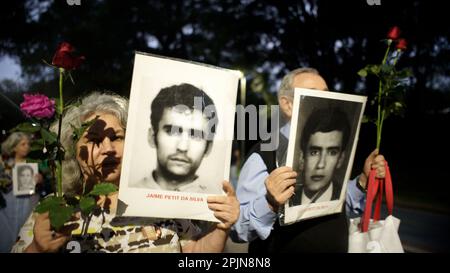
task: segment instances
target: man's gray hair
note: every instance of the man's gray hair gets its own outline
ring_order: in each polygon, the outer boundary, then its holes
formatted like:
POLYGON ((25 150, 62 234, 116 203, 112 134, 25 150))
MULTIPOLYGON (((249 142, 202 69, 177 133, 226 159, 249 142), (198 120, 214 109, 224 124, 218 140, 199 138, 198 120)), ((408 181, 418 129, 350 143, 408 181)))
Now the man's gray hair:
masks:
POLYGON ((296 76, 303 73, 310 73, 314 74, 319 75, 319 71, 314 68, 305 67, 303 68, 298 68, 294 70, 293 70, 283 77, 283 78, 280 85, 278 93, 278 99, 282 96, 292 97, 294 96, 294 92, 293 83, 295 76, 296 76))
POLYGON ((15 148, 23 138, 28 138, 26 139, 30 140, 30 136, 26 133, 22 132, 12 132, 14 133, 10 134, 8 138, 1 144, 1 148, 2 154, 9 156, 14 156, 15 154, 14 150, 15 148))
MULTIPOLYGON (((80 100, 81 104, 68 106, 68 107, 63 116, 63 119, 61 131, 61 143, 65 149, 65 157, 64 157, 62 173, 63 179, 63 191, 66 193, 75 194, 79 194, 82 187, 82 180, 83 178, 80 167, 76 158, 76 144, 73 137, 73 128, 80 128, 87 118, 95 113, 110 114, 118 118, 120 125, 124 128, 126 127, 128 106, 128 100, 125 98, 118 95, 107 92, 93 92, 84 97, 80 100)), ((58 120, 52 125, 51 130, 56 133, 58 132, 58 120)))

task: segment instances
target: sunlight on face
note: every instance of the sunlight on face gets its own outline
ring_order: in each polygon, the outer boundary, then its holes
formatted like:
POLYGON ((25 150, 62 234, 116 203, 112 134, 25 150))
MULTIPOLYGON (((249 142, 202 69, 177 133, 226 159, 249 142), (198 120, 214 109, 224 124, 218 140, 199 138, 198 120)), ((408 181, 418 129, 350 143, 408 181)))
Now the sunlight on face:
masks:
POLYGON ((120 178, 121 162, 123 154, 125 131, 117 117, 110 114, 96 113, 85 119, 88 121, 94 118, 98 115, 99 117, 97 121, 87 130, 76 144, 77 156, 77 160, 86 179, 90 175, 94 175, 103 182, 109 182, 118 184, 120 178))

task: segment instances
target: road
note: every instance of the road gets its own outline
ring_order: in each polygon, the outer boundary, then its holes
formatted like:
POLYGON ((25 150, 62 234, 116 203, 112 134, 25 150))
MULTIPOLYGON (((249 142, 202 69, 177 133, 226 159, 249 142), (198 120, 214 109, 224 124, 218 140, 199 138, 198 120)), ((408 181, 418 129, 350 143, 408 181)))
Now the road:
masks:
POLYGON ((393 215, 401 220, 399 231, 400 238, 404 247, 407 252, 450 252, 450 215, 446 214, 427 211, 423 210, 406 208, 397 206, 394 209, 393 215))

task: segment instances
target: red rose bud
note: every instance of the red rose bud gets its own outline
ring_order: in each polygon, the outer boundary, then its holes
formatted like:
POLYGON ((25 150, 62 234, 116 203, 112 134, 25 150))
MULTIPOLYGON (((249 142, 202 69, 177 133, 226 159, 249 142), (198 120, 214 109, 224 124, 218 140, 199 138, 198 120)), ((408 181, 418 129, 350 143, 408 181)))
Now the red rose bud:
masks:
POLYGON ((70 44, 66 42, 62 42, 59 46, 57 50, 59 52, 67 52, 71 53, 75 51, 74 47, 70 44))
POLYGON ((59 46, 53 58, 52 63, 54 66, 66 69, 67 70, 72 70, 77 68, 81 65, 85 58, 84 56, 74 56, 73 54, 75 50, 73 46, 66 42, 62 42, 59 46))
POLYGON ((387 36, 388 39, 394 40, 398 39, 400 35, 400 31, 399 27, 395 26, 391 28, 388 33, 387 36))
POLYGON ((399 39, 396 45, 396 47, 398 50, 402 50, 403 51, 407 49, 407 42, 406 40, 402 38, 403 39, 399 39))

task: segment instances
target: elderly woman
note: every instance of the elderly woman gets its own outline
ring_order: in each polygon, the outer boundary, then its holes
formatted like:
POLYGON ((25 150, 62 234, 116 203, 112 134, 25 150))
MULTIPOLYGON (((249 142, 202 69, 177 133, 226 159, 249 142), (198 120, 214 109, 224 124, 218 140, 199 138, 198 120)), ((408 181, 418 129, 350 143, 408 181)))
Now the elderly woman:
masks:
MULTIPOLYGON (((26 163, 26 158, 30 150, 30 138, 27 134, 20 132, 14 132, 1 144, 2 152, 7 158, 0 168, 0 177, 3 181, 0 196, 3 200, 4 207, 0 209, 0 252, 9 252, 16 238, 21 226, 23 225, 33 208, 39 200, 39 195, 37 194, 18 196, 13 195, 11 179, 12 181, 12 169, 16 163, 26 163)), ((36 183, 41 182, 42 178, 39 174, 33 177, 33 178, 36 183)))
MULTIPOLYGON (((212 227, 207 231, 202 230, 190 220, 177 220, 165 219, 164 221, 148 218, 114 217, 118 199, 118 192, 99 198, 98 204, 102 209, 102 213, 97 216, 93 215, 88 224, 88 236, 78 236, 84 223, 80 220, 69 226, 75 229, 70 232, 55 232, 51 230, 48 213, 38 215, 33 214, 21 230, 19 239, 13 249, 14 252, 53 252, 70 249, 67 240, 76 241, 80 244, 71 243, 70 247, 75 246, 75 251, 89 252, 221 252, 224 247, 229 229, 239 216, 239 204, 229 182, 224 182, 224 189, 228 196, 217 196, 208 198, 208 202, 214 213, 222 222, 212 227)), ((66 150, 65 159, 63 163, 63 189, 65 193, 78 194, 90 183, 105 182, 113 183, 119 186, 119 182, 127 116, 127 100, 117 95, 94 93, 82 99, 81 105, 71 107, 65 114, 62 127, 61 141, 66 150), (96 119, 78 140, 73 133, 73 128, 80 128, 85 123, 96 119), (93 165, 98 175, 93 177, 93 165), (96 128, 96 134, 92 135, 92 128, 96 128)))

